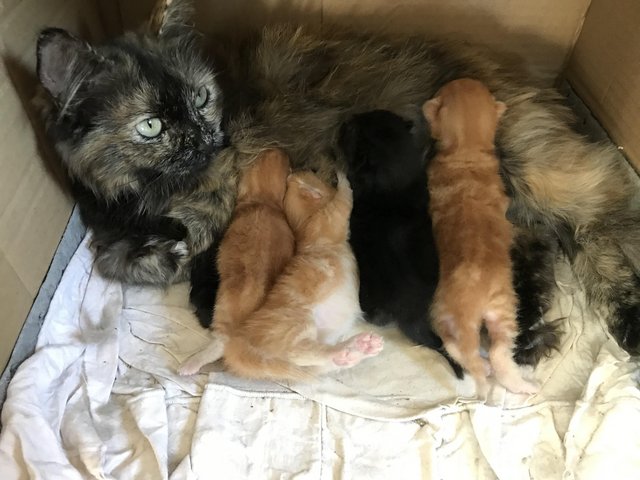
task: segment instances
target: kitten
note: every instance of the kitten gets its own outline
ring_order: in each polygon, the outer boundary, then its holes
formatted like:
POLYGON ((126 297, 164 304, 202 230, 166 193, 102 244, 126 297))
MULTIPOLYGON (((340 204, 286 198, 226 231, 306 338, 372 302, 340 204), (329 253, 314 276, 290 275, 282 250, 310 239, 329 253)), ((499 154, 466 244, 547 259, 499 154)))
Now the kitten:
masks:
POLYGON ((212 271, 217 270, 219 278, 217 294, 212 291, 208 294, 216 299, 212 327, 213 332, 211 344, 191 357, 179 367, 179 373, 185 375, 196 373, 204 365, 218 360, 222 356, 227 337, 238 329, 243 321, 263 303, 266 295, 294 253, 294 235, 284 215, 283 205, 290 167, 288 158, 282 150, 272 149, 261 153, 252 165, 245 170, 239 182, 237 202, 231 222, 219 246, 216 269, 213 263, 208 267, 212 271))
POLYGON ((346 176, 338 174, 337 190, 330 187, 311 172, 301 172, 289 176, 284 206, 287 219, 294 232, 296 244, 295 254, 260 308, 252 314, 230 335, 224 351, 225 365, 233 372, 241 376, 260 379, 285 380, 307 380, 318 374, 337 369, 351 367, 367 357, 377 355, 383 348, 383 338, 372 333, 361 333, 342 341, 343 336, 362 315, 358 299, 357 266, 348 242, 349 218, 352 207, 352 194, 346 176))
POLYGON ((396 321, 402 332, 414 342, 436 350, 443 354, 458 377, 462 377, 462 368, 452 360, 444 349, 441 340, 433 331, 427 313, 438 282, 438 260, 428 210, 429 197, 426 183, 425 160, 419 140, 412 131, 413 123, 388 111, 379 110, 356 115, 342 125, 339 142, 348 167, 348 178, 353 189, 354 203, 350 224, 350 243, 358 264, 360 275, 360 302, 369 322, 381 325, 396 321))
POLYGON ((537 391, 537 386, 523 379, 513 358, 514 341, 518 333, 516 320, 517 300, 513 287, 511 260, 509 254, 513 239, 513 228, 505 216, 509 203, 499 172, 499 161, 495 154, 494 139, 498 122, 506 107, 504 103, 495 101, 488 89, 479 81, 468 79, 453 80, 441 88, 434 98, 423 105, 423 112, 430 124, 432 136, 438 141, 439 152, 428 167, 428 182, 431 201, 430 210, 440 262, 440 276, 431 310, 435 329, 442 337, 446 350, 475 378, 480 394, 486 394, 487 376, 493 367, 497 381, 511 391, 533 393, 537 391), (491 341, 488 363, 480 356, 480 332, 483 322, 491 341))

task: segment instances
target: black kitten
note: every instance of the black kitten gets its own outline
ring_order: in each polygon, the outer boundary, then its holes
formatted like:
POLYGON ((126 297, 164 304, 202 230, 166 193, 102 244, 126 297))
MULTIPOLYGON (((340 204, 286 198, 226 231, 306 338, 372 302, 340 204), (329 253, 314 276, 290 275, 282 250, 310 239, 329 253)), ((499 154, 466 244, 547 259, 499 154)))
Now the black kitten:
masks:
POLYGON ((350 242, 357 260, 360 272, 360 302, 369 322, 380 325, 387 324, 395 320, 403 333, 413 341, 438 351, 447 358, 458 377, 462 378, 462 369, 446 354, 440 338, 432 331, 428 315, 430 304, 438 282, 438 263, 428 210, 428 196, 423 149, 416 135, 412 134, 412 123, 390 112, 379 110, 357 115, 342 126, 339 143, 346 158, 349 180, 353 189, 354 205, 352 213, 350 242))

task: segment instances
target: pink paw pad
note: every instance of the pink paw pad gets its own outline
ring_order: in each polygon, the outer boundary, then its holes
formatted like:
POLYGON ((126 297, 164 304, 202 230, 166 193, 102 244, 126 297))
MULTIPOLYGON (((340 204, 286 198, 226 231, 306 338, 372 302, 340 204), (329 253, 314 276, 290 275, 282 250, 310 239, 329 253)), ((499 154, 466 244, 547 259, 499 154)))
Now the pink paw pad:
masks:
POLYGON ((363 357, 361 353, 351 350, 348 348, 344 348, 333 357, 333 361, 335 365, 342 367, 350 367, 355 365, 360 362, 363 357))
POLYGON ((355 365, 365 358, 374 356, 382 351, 384 344, 383 338, 378 335, 371 333, 362 333, 355 336, 346 342, 346 346, 334 355, 332 359, 335 365, 342 367, 350 367, 355 365))
POLYGON ((381 352, 384 346, 384 342, 382 337, 376 334, 372 333, 363 333, 356 336, 353 340, 355 349, 362 353, 366 356, 374 356, 381 352))

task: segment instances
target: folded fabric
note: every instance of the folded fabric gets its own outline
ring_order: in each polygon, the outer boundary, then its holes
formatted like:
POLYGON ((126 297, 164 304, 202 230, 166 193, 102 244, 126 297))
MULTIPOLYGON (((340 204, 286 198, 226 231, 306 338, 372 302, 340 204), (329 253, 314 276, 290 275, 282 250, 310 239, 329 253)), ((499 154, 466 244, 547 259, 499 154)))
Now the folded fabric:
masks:
MULTIPOLYGON (((61 479, 135 479, 256 478, 362 479, 417 478, 452 479, 570 479, 635 478, 640 470, 640 401, 638 365, 608 336, 601 317, 590 310, 566 263, 559 266, 557 299, 546 320, 562 322, 565 332, 560 350, 530 373, 544 386, 537 396, 514 395, 495 385, 486 404, 473 398, 472 380, 458 381, 443 358, 433 351, 411 345, 393 328, 377 329, 386 337, 385 349, 379 356, 310 384, 281 385, 237 379, 216 365, 193 377, 177 376, 176 365, 207 343, 207 332, 199 327, 188 301, 188 284, 176 285, 166 290, 126 287, 104 279, 92 268, 92 256, 85 238, 66 271, 51 304, 34 353, 19 369, 11 382, 2 414, 3 429, 0 435, 0 479, 24 478, 61 479)), ((375 328, 362 323, 359 330, 375 328)))

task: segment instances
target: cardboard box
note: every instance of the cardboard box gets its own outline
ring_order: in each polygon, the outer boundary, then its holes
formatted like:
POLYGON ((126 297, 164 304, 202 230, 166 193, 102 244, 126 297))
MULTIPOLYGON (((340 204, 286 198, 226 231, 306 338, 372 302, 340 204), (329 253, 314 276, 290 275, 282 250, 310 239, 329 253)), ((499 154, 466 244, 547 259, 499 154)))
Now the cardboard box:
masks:
MULTIPOLYGON (((634 165, 640 168, 640 137, 637 132, 640 118, 640 3, 634 0, 565 0, 514 1, 506 0, 302 0, 198 0, 198 28, 206 32, 231 30, 285 20, 321 27, 334 23, 362 29, 403 34, 453 35, 499 46, 525 56, 533 67, 550 82, 566 76, 634 165)), ((59 172, 50 166, 48 146, 42 135, 41 126, 28 103, 35 87, 35 44, 38 31, 45 26, 57 26, 69 29, 88 39, 96 39, 134 27, 146 18, 155 0, 47 0, 7 0, 0 3, 0 49, 3 61, 0 71, 0 104, 2 108, 0 166, 0 303, 3 307, 0 325, 0 365, 5 365, 19 331, 42 281, 69 216, 73 202, 62 186, 64 182, 59 172)))

